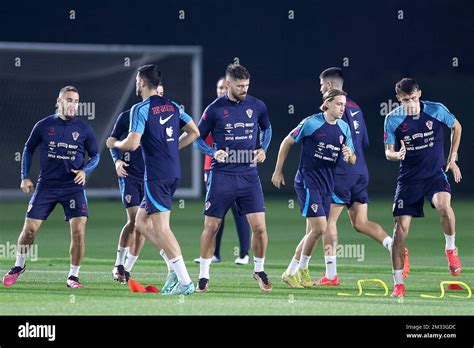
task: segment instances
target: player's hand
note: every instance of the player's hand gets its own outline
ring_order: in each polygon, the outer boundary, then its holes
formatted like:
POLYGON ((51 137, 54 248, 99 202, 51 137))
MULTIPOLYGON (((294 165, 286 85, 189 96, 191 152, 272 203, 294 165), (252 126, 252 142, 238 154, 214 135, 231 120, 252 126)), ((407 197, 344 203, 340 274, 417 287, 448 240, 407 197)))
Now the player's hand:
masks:
POLYGON ((455 182, 458 183, 461 181, 462 177, 462 175, 460 169, 457 165, 454 159, 453 159, 446 165, 445 172, 447 172, 450 170, 452 171, 454 178, 455 182))
POLYGON ((217 150, 214 154, 214 159, 216 159, 218 163, 224 163, 228 157, 228 153, 226 151, 222 150, 217 150))
POLYGON ((276 188, 280 189, 281 185, 285 186, 285 181, 283 173, 275 171, 272 176, 272 180, 271 178, 272 183, 276 188))
POLYGON ((118 177, 127 177, 128 174, 126 170, 125 171, 125 167, 127 167, 130 165, 125 162, 119 159, 115 163, 116 172, 118 177))
POLYGON ((345 162, 348 162, 351 157, 353 156, 353 152, 349 147, 344 144, 343 143, 342 149, 342 153, 344 157, 343 158, 345 162))
POLYGON ((29 193, 33 192, 34 188, 34 185, 31 179, 23 179, 21 182, 20 188, 22 189, 24 193, 29 193))
POLYGON ((264 151, 261 147, 260 149, 258 149, 253 152, 254 156, 252 163, 262 163, 265 161, 266 157, 265 149, 264 151))
POLYGON ((117 139, 113 137, 109 137, 108 139, 107 137, 106 144, 107 148, 111 149, 114 148, 115 143, 117 140, 117 139))
POLYGON ((74 182, 77 184, 84 185, 85 183, 86 178, 86 174, 83 170, 79 170, 71 169, 72 172, 76 174, 75 179, 74 177, 74 182))
POLYGON ((396 154, 397 159, 400 160, 400 161, 405 159, 406 151, 405 145, 403 141, 404 140, 400 140, 401 145, 400 148, 400 149, 396 154))

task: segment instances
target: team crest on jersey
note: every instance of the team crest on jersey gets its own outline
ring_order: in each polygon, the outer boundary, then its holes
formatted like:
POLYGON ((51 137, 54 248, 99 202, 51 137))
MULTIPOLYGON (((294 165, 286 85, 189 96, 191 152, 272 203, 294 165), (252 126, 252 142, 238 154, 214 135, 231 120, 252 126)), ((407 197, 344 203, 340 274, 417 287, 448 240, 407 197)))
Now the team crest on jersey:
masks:
POLYGON ((430 120, 425 123, 428 129, 431 130, 432 130, 433 122, 430 120))
POLYGON ((131 195, 129 194, 128 193, 125 197, 126 202, 129 203, 131 202, 131 195))
POLYGON ((339 140, 340 140, 340 144, 342 144, 344 140, 344 136, 340 135, 339 140))
POLYGON ((208 200, 205 204, 205 209, 206 211, 210 208, 211 204, 208 200))
POLYGON ((223 112, 223 117, 226 118, 229 116, 229 113, 227 109, 224 109, 223 112))
POLYGON ((354 128, 356 131, 359 127, 359 122, 356 120, 353 121, 354 128))
POLYGON ((249 118, 251 118, 253 114, 253 110, 252 109, 248 109, 247 108, 246 113, 249 118))
POLYGON ((166 134, 169 136, 167 137, 172 137, 173 135, 173 127, 171 126, 166 128, 166 134))
POLYGON ((76 141, 77 141, 78 137, 79 139, 80 134, 76 131, 75 130, 72 134, 73 140, 76 141))
POLYGON ((318 208, 318 204, 314 203, 311 205, 311 209, 312 209, 314 213, 317 213, 318 208))

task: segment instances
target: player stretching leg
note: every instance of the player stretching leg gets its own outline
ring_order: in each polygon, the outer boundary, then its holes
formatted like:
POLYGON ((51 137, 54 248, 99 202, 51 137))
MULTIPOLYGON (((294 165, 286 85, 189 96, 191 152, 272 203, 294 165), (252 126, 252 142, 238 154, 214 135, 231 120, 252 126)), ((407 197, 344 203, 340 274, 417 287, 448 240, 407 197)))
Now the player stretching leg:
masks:
POLYGON ((420 101, 421 90, 417 82, 409 77, 398 81, 395 87, 397 98, 402 105, 394 110, 386 116, 384 127, 385 156, 389 161, 400 161, 400 168, 394 200, 393 213, 395 219, 392 261, 395 286, 391 297, 402 297, 406 294, 403 276, 405 243, 412 217, 424 217, 423 202, 425 197, 431 203, 432 207, 438 211, 446 242, 445 251, 448 261, 448 268, 453 276, 459 276, 462 268, 455 244, 455 217, 451 204, 451 189, 445 172, 451 170, 456 183, 460 182, 462 178, 460 170, 456 163, 462 128, 460 124, 443 104, 426 101, 420 101), (451 146, 448 157, 447 164, 444 164, 443 131, 443 124, 451 129, 451 146), (400 144, 399 151, 395 151, 395 144, 400 144))
POLYGON ((199 131, 189 115, 183 112, 176 103, 157 94, 157 88, 161 81, 161 73, 155 65, 146 65, 139 68, 136 79, 136 92, 144 101, 134 105, 130 112, 130 123, 129 134, 122 142, 110 137, 107 141, 107 147, 126 151, 135 150, 141 145, 145 168, 145 195, 136 217, 136 227, 158 250, 163 249, 164 255, 168 257, 177 280, 172 289, 166 289, 161 294, 182 294, 187 295, 193 293, 195 289, 187 271, 178 242, 170 228, 169 223, 172 198, 178 186, 181 175, 179 159, 179 150, 191 144, 199 135, 199 131), (186 132, 178 139, 180 128, 186 132), (152 229, 148 228, 150 219, 152 223, 152 229))
POLYGON ((65 214, 65 220, 69 221, 71 232, 70 259, 70 270, 66 284, 69 288, 84 288, 79 281, 79 272, 85 249, 85 234, 88 211, 86 193, 84 188, 86 177, 98 164, 100 158, 93 130, 87 123, 76 117, 79 100, 78 90, 72 86, 66 86, 61 89, 57 101, 57 112, 39 121, 34 127, 24 149, 22 158, 21 187, 26 194, 33 191, 34 186, 29 174, 31 166, 31 162, 35 149, 40 145, 40 164, 41 170, 36 189, 29 203, 23 228, 18 240, 18 246, 15 266, 4 276, 2 281, 5 286, 11 286, 25 270, 26 253, 32 244, 40 227, 54 209, 57 203, 62 204, 65 214), (90 159, 85 164, 85 157, 86 151, 90 159))
POLYGON ((261 163, 266 159, 266 154, 271 138, 271 127, 266 106, 262 101, 252 96, 247 95, 250 81, 250 75, 246 68, 240 65, 232 64, 227 67, 226 74, 227 94, 217 99, 207 107, 199 123, 200 137, 196 140, 195 145, 203 153, 213 157, 209 176, 205 201, 204 220, 204 230, 201 236, 200 245, 200 271, 197 292, 207 292, 210 277, 209 270, 215 248, 216 235, 226 213, 235 203, 241 215, 245 215, 253 232, 252 237, 252 245, 254 256, 254 271, 253 275, 262 291, 269 293, 272 289, 272 285, 264 271, 264 262, 268 240, 265 221, 265 209, 263 192, 257 170, 257 163, 261 163), (214 140, 214 148, 206 144, 205 139, 211 133, 214 140), (260 129, 261 140, 257 138, 260 129))
POLYGON ((344 113, 346 102, 346 93, 340 90, 332 89, 324 94, 321 109, 324 113, 319 113, 306 118, 285 138, 281 144, 274 172, 272 178, 272 183, 278 188, 285 184, 283 173, 283 168, 290 149, 296 143, 302 143, 300 162, 294 181, 295 188, 301 208, 302 215, 306 218, 308 228, 306 234, 301 241, 298 246, 302 251, 300 263, 294 262, 298 257, 296 253, 288 269, 282 276, 282 281, 295 288, 303 288, 297 273, 301 272, 301 280, 309 279, 305 286, 312 286, 311 278, 309 274, 308 266, 310 258, 318 240, 327 228, 327 219, 329 215, 332 194, 334 186, 336 167, 341 160, 341 152, 345 160, 353 166, 356 162, 351 133, 348 124, 341 119, 344 113))

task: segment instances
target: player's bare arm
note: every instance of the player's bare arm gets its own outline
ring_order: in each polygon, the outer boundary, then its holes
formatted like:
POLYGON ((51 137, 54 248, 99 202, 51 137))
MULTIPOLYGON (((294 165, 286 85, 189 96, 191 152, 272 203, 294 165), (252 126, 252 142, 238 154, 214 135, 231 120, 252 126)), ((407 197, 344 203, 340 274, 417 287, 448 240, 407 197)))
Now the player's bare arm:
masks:
POLYGON ((285 185, 285 182, 283 172, 283 168, 290 149, 295 143, 295 140, 289 134, 281 143, 274 172, 271 179, 274 186, 280 189, 281 185, 285 185))
POLYGON ((179 140, 179 150, 180 150, 193 143, 200 135, 199 129, 198 128, 194 121, 190 121, 182 128, 184 132, 180 137, 179 140))
POLYGON ((395 147, 394 144, 386 144, 385 147, 385 155, 387 160, 392 161, 401 161, 405 159, 406 151, 406 149, 403 141, 402 140, 400 141, 401 145, 399 151, 395 151, 395 147))
POLYGON ((460 123, 456 120, 451 130, 451 146, 449 154, 445 171, 451 170, 453 174, 455 182, 458 183, 462 180, 462 175, 460 169, 457 165, 456 162, 458 158, 458 150, 460 143, 462 131, 462 127, 460 123))
POLYGON ((120 150, 125 151, 134 151, 139 147, 142 134, 140 133, 134 132, 130 132, 126 138, 120 141, 119 142, 116 138, 110 137, 106 140, 106 145, 109 149, 114 147, 120 150))

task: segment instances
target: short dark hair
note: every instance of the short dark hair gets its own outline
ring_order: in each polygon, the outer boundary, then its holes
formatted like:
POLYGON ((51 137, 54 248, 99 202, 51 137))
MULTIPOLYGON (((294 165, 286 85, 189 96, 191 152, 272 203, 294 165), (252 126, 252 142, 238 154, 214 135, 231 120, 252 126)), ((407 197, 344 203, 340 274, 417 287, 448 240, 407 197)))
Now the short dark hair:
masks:
POLYGON ((418 82, 414 79, 410 78, 403 78, 403 79, 397 82, 395 86, 396 95, 402 93, 410 95, 408 94, 410 94, 417 90, 421 90, 420 89, 418 82))
POLYGON ((250 74, 247 69, 243 66, 238 64, 229 64, 226 70, 226 77, 228 77, 234 80, 245 80, 250 79, 250 74))
POLYGON ((78 89, 75 87, 71 85, 67 85, 69 86, 66 86, 60 89, 59 94, 59 96, 63 95, 66 92, 74 92, 79 94, 78 89))
POLYGON ((342 84, 344 81, 344 79, 342 69, 336 67, 332 67, 327 69, 326 69, 319 75, 320 79, 331 79, 340 80, 342 84))
POLYGON ((142 67, 138 68, 138 73, 140 78, 146 81, 147 87, 150 89, 156 89, 161 83, 162 82, 161 77, 162 77, 161 72, 156 65, 152 64, 147 64, 149 65, 140 66, 142 67))

